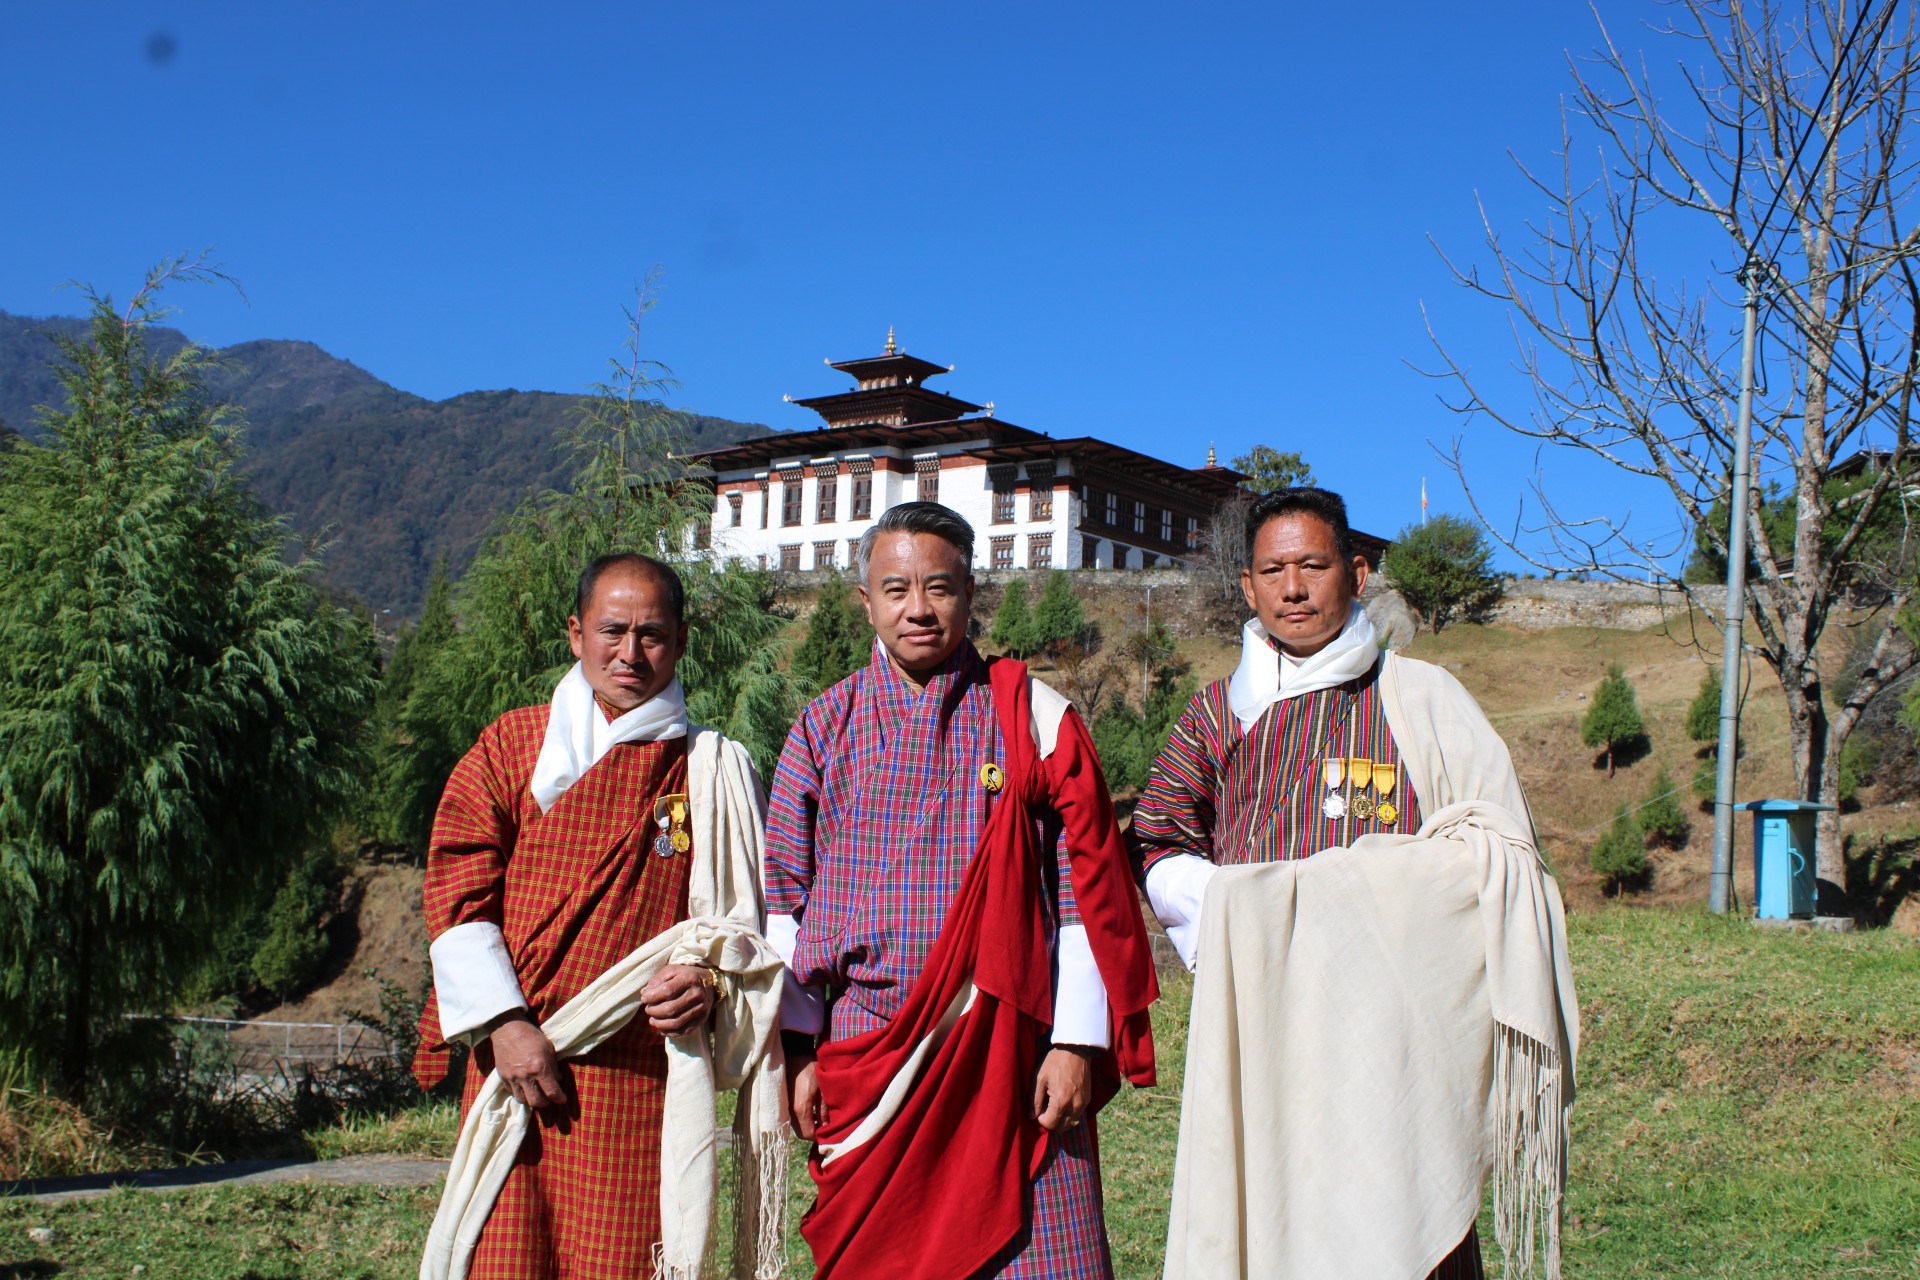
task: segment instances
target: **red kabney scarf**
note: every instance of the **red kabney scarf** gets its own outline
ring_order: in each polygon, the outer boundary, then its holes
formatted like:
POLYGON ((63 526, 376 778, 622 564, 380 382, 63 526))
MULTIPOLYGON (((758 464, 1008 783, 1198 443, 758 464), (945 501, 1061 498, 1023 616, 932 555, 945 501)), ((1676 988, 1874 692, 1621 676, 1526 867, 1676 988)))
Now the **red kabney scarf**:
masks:
MULTIPOLYGON (((1030 693, 1025 664, 1000 658, 989 668, 1006 753, 1005 782, 947 920, 900 1012, 887 1026, 819 1048, 817 1072, 828 1116, 817 1138, 822 1145, 839 1144, 850 1135, 972 982, 978 991, 972 1006, 920 1070, 897 1113, 879 1134, 825 1166, 816 1150, 811 1167, 819 1197, 800 1227, 815 1256, 819 1280, 959 1280, 972 1274, 1010 1243, 1027 1222, 1032 1185, 1049 1145, 1032 1109, 1037 1033, 1052 1017, 1051 962, 1039 896, 1038 808, 1048 799, 1030 727, 1030 693)), ((1113 1046, 1096 1064, 1096 1108, 1113 1095, 1121 1075, 1142 1087, 1155 1082, 1148 1007, 1158 994, 1144 922, 1110 804, 1094 775, 1106 837, 1087 849, 1069 842, 1069 869, 1078 908, 1108 993, 1113 1046)))

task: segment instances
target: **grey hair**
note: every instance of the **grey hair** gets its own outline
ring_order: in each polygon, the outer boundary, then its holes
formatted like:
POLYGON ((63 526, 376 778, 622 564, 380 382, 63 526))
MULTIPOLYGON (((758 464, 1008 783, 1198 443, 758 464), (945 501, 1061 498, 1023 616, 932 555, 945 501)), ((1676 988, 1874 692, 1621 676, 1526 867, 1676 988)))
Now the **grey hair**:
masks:
POLYGON ((974 531, 968 522, 953 510, 939 503, 924 501, 912 501, 893 506, 885 510, 876 523, 861 536, 856 546, 855 563, 860 583, 866 583, 873 546, 881 536, 895 533, 928 534, 945 540, 959 551, 970 575, 972 570, 974 547, 974 531))

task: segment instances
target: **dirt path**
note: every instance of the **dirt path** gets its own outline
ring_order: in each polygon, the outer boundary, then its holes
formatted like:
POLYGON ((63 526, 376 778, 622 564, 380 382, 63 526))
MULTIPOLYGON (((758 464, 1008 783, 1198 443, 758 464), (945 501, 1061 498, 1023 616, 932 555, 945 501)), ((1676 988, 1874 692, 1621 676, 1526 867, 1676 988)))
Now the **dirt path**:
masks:
POLYGON ((43 1204, 102 1197, 120 1188, 171 1190, 189 1187, 245 1186, 291 1182, 306 1182, 339 1185, 413 1186, 432 1184, 446 1174, 447 1161, 388 1155, 367 1155, 320 1161, 286 1160, 254 1160, 143 1171, 33 1180, 0 1185, 0 1196, 26 1198, 43 1204))

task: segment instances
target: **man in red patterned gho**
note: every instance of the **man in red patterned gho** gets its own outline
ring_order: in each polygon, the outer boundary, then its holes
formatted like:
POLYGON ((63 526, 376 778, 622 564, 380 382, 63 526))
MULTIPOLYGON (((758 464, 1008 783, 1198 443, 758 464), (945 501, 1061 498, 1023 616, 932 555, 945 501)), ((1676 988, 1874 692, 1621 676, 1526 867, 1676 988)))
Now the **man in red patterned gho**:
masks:
POLYGON ((422 1278, 617 1280, 702 1276, 715 1227, 715 1088, 741 1088, 735 1143, 750 1226, 735 1248, 757 1275, 777 1274, 783 1089, 776 1030, 783 970, 761 935, 759 868, 765 801, 743 747, 689 721, 676 667, 688 644, 684 587, 670 566, 632 552, 598 558, 580 576, 568 631, 576 662, 546 704, 507 712, 486 729, 450 777, 434 822, 424 893, 434 982, 414 1072, 429 1087, 445 1076, 450 1043, 473 1046, 462 1105, 462 1134, 422 1263, 422 1278), (756 1201, 764 1177, 776 1212, 763 1219, 756 1201))
POLYGON ((871 662, 814 700, 791 731, 770 793, 767 849, 768 939, 792 968, 782 1014, 795 1129, 816 1143, 811 1166, 819 1197, 801 1227, 825 1280, 967 1280, 971 1277, 1109 1277, 1112 1273, 1103 1218, 1094 1112, 1126 1079, 1143 1086, 1155 1078, 1147 1009, 1157 994, 1147 937, 1119 831, 1086 727, 1067 701, 1010 659, 984 660, 966 637, 973 594, 971 527, 947 507, 917 501, 890 507, 857 547, 858 584, 877 638, 871 662))

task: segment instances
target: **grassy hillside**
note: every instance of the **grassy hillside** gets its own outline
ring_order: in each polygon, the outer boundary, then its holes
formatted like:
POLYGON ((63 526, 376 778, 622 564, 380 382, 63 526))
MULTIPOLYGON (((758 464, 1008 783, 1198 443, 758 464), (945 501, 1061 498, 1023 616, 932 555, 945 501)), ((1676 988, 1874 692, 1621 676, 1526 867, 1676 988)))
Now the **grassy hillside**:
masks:
MULTIPOLYGON (((1587 1280, 1639 1277, 1911 1277, 1920 1272, 1920 1135, 1911 1132, 1920 1083, 1920 948, 1891 933, 1790 936, 1696 913, 1613 906, 1574 913, 1570 939, 1583 1010, 1583 1038, 1565 1242, 1567 1276, 1587 1280)), ((397 1277, 412 1275, 435 1200, 431 1189, 277 1188, 118 1194, 102 1200, 52 1207, 0 1201, 0 1274, 125 1275, 138 1264, 150 1275, 397 1277), (30 1226, 52 1226, 60 1238, 43 1248, 26 1239, 30 1226)), ((1155 1089, 1124 1092, 1100 1119, 1108 1221, 1119 1277, 1142 1280, 1158 1275, 1176 1135, 1189 987, 1178 979, 1155 1011, 1163 1082, 1155 1089)), ((394 1131, 409 1149, 445 1150, 450 1134, 443 1122, 438 1132, 394 1131)), ((794 1195, 796 1213, 810 1198, 803 1177, 794 1195)), ((1493 1260, 1492 1228, 1483 1221, 1482 1237, 1493 1260)), ((811 1274, 801 1254, 793 1274, 811 1274)))
MULTIPOLYGON (((296 532, 327 537, 327 581, 400 618, 417 613, 435 562, 444 556, 458 574, 493 520, 528 493, 562 482, 567 472, 552 443, 579 403, 576 395, 511 390, 474 392, 435 402, 405 392, 306 341, 251 341, 220 350, 221 365, 207 381, 210 395, 238 406, 247 419, 247 471, 262 502, 289 517, 296 532)), ((37 405, 63 403, 63 394, 48 362, 58 355, 49 334, 83 334, 85 322, 70 318, 28 318, 0 312, 0 423, 31 437, 37 432, 37 405)), ((711 448, 767 431, 764 426, 690 414, 686 421, 698 447, 711 448)), ((177 329, 150 329, 149 341, 156 354, 172 354, 188 341, 177 329)))

